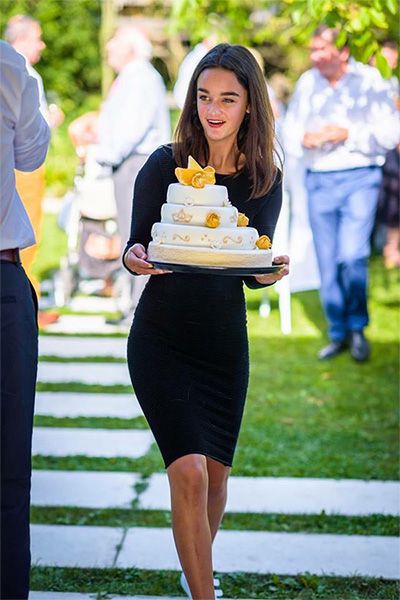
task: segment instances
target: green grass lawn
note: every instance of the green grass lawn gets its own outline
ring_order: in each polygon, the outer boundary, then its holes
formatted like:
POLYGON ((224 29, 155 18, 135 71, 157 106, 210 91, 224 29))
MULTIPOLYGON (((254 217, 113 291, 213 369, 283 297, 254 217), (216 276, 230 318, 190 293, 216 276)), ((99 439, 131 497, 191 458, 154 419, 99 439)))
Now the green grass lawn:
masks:
MULTIPOLYGON (((263 600, 281 600, 285 599, 308 600, 327 598, 334 600, 361 599, 367 598, 375 600, 397 600, 399 596, 399 587, 397 582, 381 579, 354 577, 345 578, 333 577, 320 577, 307 573, 297 576, 264 575, 238 572, 230 574, 217 573, 225 597, 236 598, 253 598, 263 600)), ((106 599, 108 594, 174 596, 183 596, 179 583, 179 573, 175 571, 155 571, 135 569, 89 569, 42 567, 35 566, 32 570, 31 579, 31 589, 38 590, 80 592, 92 593, 97 600, 106 599)))

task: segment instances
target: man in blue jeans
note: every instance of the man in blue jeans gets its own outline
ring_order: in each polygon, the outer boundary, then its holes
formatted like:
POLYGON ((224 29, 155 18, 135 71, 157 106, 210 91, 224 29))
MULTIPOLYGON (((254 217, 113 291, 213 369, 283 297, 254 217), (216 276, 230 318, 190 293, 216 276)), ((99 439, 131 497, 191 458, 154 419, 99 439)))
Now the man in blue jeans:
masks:
POLYGON ((395 147, 399 140, 399 125, 388 82, 382 78, 377 69, 357 62, 350 58, 348 47, 338 48, 336 42, 339 31, 320 25, 314 33, 311 44, 311 60, 314 66, 299 78, 290 104, 284 128, 285 148, 287 153, 305 160, 308 168, 306 180, 310 223, 313 233, 321 279, 321 297, 329 327, 330 343, 319 352, 319 359, 329 359, 349 348, 354 361, 366 361, 370 356, 370 347, 363 330, 368 325, 367 295, 368 261, 370 250, 370 238, 374 222, 381 176, 381 170, 386 152, 395 147))

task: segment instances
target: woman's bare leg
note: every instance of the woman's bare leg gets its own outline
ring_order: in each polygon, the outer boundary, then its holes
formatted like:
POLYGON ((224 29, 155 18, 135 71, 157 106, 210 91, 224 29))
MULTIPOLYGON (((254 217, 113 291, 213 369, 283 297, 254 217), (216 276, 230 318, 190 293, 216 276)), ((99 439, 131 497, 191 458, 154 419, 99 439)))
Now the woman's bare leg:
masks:
POLYGON ((207 508, 208 518, 212 540, 214 541, 222 520, 227 500, 227 483, 231 468, 225 466, 221 463, 211 458, 206 457, 207 462, 208 482, 208 491, 207 508))
POLYGON ((173 462, 167 469, 171 492, 172 525, 175 543, 181 564, 194 600, 214 600, 213 572, 212 563, 212 537, 208 517, 208 477, 206 456, 197 454, 191 454, 182 457, 173 462))

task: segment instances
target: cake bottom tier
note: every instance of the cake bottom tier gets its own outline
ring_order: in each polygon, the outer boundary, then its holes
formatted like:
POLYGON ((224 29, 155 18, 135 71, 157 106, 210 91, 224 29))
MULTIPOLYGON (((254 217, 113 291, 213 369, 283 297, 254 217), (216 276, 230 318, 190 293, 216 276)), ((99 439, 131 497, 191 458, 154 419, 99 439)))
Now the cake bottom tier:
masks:
POLYGON ((188 265, 209 266, 238 267, 267 267, 272 265, 272 249, 263 250, 259 249, 246 251, 232 250, 226 250, 207 248, 184 248, 180 246, 150 243, 148 249, 148 260, 188 265))

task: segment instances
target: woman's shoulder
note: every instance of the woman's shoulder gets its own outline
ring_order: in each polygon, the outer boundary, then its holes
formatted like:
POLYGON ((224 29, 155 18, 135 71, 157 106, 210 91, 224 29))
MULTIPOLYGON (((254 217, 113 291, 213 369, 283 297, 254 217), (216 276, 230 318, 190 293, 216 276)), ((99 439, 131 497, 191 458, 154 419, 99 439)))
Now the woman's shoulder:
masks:
POLYGON ((148 158, 144 164, 141 170, 143 173, 141 174, 147 174, 156 175, 156 173, 163 173, 168 172, 175 169, 176 165, 173 156, 172 144, 168 144, 160 146, 150 154, 148 158))
POLYGON ((173 147, 172 143, 168 143, 170 144, 166 144, 159 146, 149 157, 150 162, 157 162, 164 165, 165 164, 175 163, 173 156, 173 147))
POLYGON ((268 190, 262 197, 264 200, 268 200, 277 190, 278 189, 282 187, 283 175, 282 170, 278 167, 276 167, 276 170, 272 184, 268 190))
POLYGON ((252 205, 254 212, 256 213, 265 209, 269 211, 272 207, 276 205, 280 205, 282 197, 282 171, 277 167, 273 182, 271 186, 267 192, 260 196, 247 201, 252 205))
MULTIPOLYGON (((273 182, 269 189, 263 195, 253 199, 262 203, 268 201, 278 190, 282 188, 283 175, 282 170, 278 167, 276 167, 276 171, 274 175, 273 182)), ((251 181, 250 176, 248 176, 249 183, 251 181)))
POLYGON ((175 172, 176 164, 173 157, 173 153, 172 144, 166 144, 159 147, 151 153, 141 170, 140 175, 146 180, 159 181, 166 186, 175 180, 175 172))
POLYGON ((276 167, 276 172, 274 182, 270 189, 267 194, 269 194, 276 190, 277 188, 282 187, 283 178, 283 174, 282 170, 278 167, 276 167))

